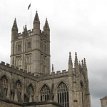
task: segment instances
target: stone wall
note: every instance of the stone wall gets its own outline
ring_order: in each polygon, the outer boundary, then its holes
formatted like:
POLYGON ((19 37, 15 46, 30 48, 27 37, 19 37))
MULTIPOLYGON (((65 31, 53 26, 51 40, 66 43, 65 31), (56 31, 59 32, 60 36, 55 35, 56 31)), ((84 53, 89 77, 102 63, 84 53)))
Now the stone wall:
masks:
POLYGON ((26 103, 22 103, 24 104, 13 102, 8 100, 4 100, 0 99, 0 107, 63 107, 57 103, 53 102, 48 101, 50 102, 36 102, 26 103))
POLYGON ((25 107, 64 107, 59 104, 55 102, 50 101, 48 102, 37 102, 25 103, 22 105, 25 107))
POLYGON ((0 98, 0 107, 22 107, 21 104, 13 102, 11 102, 7 100, 1 100, 0 98))

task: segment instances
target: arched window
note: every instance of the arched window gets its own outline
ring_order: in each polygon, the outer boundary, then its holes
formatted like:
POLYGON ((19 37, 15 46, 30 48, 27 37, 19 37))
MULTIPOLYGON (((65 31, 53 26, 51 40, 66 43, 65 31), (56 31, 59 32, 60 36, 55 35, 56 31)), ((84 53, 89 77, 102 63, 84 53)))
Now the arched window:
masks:
POLYGON ((29 102, 35 101, 34 100, 34 89, 31 83, 27 88, 27 93, 29 102))
POLYGON ((16 65, 20 70, 22 67, 22 57, 20 56, 16 56, 16 65))
POLYGON ((1 91, 2 97, 6 97, 7 96, 8 86, 8 80, 6 76, 5 75, 1 77, 1 91))
POLYGON ((48 101, 50 96, 50 90, 48 86, 46 85, 44 85, 41 90, 40 92, 41 100, 42 101, 48 101))
POLYGON ((67 87, 65 83, 61 82, 58 86, 57 91, 58 103, 64 106, 65 107, 69 107, 69 96, 67 87))
POLYGON ((22 92, 22 84, 20 80, 17 80, 16 82, 16 86, 17 94, 18 102, 21 102, 22 100, 21 96, 22 92))

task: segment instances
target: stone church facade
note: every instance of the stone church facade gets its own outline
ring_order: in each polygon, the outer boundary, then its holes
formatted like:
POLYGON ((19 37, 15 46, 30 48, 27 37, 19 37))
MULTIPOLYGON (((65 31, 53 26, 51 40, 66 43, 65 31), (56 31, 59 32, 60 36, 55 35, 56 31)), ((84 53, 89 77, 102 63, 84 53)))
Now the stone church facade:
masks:
MULTIPOLYGON (((77 53, 75 53, 75 60, 73 64, 72 60, 71 53, 69 53, 68 64, 68 70, 56 71, 54 71, 54 67, 52 65, 52 71, 51 73, 50 66, 50 30, 49 25, 47 20, 46 18, 45 24, 43 28, 43 32, 40 28, 40 22, 39 17, 37 11, 33 22, 33 29, 31 30, 27 30, 27 26, 25 26, 22 33, 18 33, 18 28, 17 24, 16 19, 14 21, 11 32, 11 64, 6 64, 3 62, 0 63, 0 99, 6 100, 20 104, 23 104, 28 103, 29 107, 34 107, 32 102, 40 102, 39 104, 42 106, 46 107, 46 104, 50 104, 51 101, 51 105, 48 106, 50 107, 55 106, 59 106, 61 105, 65 107, 90 107, 90 97, 89 86, 87 68, 85 57, 80 63, 77 56, 77 53)), ((16 106, 11 106, 14 107, 18 107, 16 106)), ((38 103, 35 104, 38 105, 38 103)), ((19 106, 22 107, 22 105, 19 106)), ((7 106, 2 106, 5 107, 7 106)))

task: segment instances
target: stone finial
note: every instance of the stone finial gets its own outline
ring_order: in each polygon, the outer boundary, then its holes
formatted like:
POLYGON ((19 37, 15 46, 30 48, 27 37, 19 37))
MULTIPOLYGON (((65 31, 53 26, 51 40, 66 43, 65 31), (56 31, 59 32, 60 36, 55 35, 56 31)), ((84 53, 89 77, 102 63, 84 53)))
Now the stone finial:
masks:
POLYGON ((71 52, 69 52, 69 56, 68 63, 68 67, 69 69, 73 67, 72 59, 71 54, 71 52))
POLYGON ((33 27, 36 31, 35 30, 36 34, 38 32, 39 35, 40 31, 40 24, 39 17, 37 11, 36 12, 33 23, 33 27))
POLYGON ((50 30, 47 18, 46 19, 44 27, 44 30, 48 29, 49 30, 50 30))
POLYGON ((23 32, 24 36, 27 36, 28 35, 27 26, 26 24, 23 28, 23 32))
POLYGON ((82 65, 82 67, 84 63, 83 60, 81 61, 82 65))
POLYGON ((37 10, 34 18, 34 24, 36 22, 40 22, 39 19, 38 13, 37 10))
POLYGON ((86 61, 85 57, 83 63, 84 63, 84 67, 87 68, 86 61))
POLYGON ((77 52, 75 52, 75 65, 79 65, 78 64, 77 52))
POLYGON ((17 31, 18 33, 18 30, 16 18, 15 17, 14 22, 12 27, 12 31, 17 31))
POLYGON ((52 63, 52 72, 54 72, 54 65, 52 63))
POLYGON ((69 64, 72 64, 72 61, 71 52, 69 52, 69 64))

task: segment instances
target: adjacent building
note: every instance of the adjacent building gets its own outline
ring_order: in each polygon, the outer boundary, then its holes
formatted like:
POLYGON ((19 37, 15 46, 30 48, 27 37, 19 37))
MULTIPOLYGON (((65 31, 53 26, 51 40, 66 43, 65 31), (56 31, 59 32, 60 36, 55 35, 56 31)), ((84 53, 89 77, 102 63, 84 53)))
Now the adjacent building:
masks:
POLYGON ((107 96, 104 97, 100 99, 101 103, 101 107, 107 107, 107 96))

